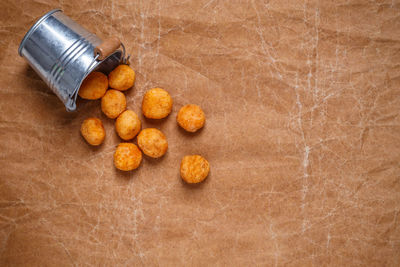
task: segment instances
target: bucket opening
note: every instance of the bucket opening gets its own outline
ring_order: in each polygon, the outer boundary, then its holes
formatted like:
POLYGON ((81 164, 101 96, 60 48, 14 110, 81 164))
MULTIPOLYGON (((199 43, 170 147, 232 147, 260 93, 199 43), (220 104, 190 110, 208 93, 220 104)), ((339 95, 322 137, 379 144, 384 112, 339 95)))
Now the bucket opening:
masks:
POLYGON ((103 60, 101 61, 96 61, 96 63, 91 66, 83 76, 74 90, 73 96, 71 98, 68 102, 66 106, 67 107, 67 111, 75 111, 76 109, 76 102, 78 94, 80 88, 82 83, 89 74, 94 71, 98 71, 103 73, 107 75, 115 68, 120 64, 120 61, 122 53, 119 49, 103 60))

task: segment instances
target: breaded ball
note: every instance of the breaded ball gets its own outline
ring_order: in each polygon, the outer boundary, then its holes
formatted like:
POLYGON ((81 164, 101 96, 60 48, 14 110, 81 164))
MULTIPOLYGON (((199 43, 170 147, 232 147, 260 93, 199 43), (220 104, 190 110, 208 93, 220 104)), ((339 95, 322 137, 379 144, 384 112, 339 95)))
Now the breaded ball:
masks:
POLYGON ((109 73, 108 77, 109 81, 109 86, 114 89, 122 91, 124 91, 130 88, 134 85, 135 79, 135 74, 134 70, 127 65, 119 65, 119 66, 109 73))
POLYGON ((106 93, 102 98, 101 103, 101 108, 104 114, 109 118, 114 119, 118 117, 126 108, 126 99, 125 95, 121 92, 117 90, 109 89, 106 93))
POLYGON ((95 100, 100 98, 104 96, 108 87, 108 80, 106 75, 100 72, 91 72, 85 79, 82 83, 80 88, 78 92, 78 94, 81 98, 91 100, 95 100))
POLYGON ((181 162, 180 168, 180 172, 182 179, 188 183, 199 183, 203 181, 207 176, 209 172, 210 169, 208 161, 206 159, 199 155, 188 155, 183 158, 181 162))
POLYGON ((146 128, 148 129, 143 129, 139 134, 137 138, 138 145, 143 152, 145 154, 150 157, 154 158, 158 158, 164 155, 166 152, 168 148, 168 144, 167 140, 165 136, 162 132, 157 129, 153 128, 146 128))
POLYGON ((190 104, 183 106, 179 111, 177 117, 177 121, 180 126, 184 129, 189 132, 195 132, 204 126, 205 120, 205 115, 202 109, 197 105, 191 104, 190 104))
POLYGON ((114 154, 114 164, 117 169, 124 171, 128 171, 133 170, 139 167, 140 164, 142 159, 142 153, 136 145, 132 143, 120 143, 117 148, 114 154))
POLYGON ((91 145, 95 146, 99 145, 104 141, 105 137, 105 130, 102 123, 100 119, 96 118, 89 118, 85 120, 84 120, 81 126, 81 127, 80 131, 85 140, 91 145))
POLYGON ((130 110, 127 110, 120 114, 116 121, 115 126, 117 133, 123 140, 128 140, 132 139, 137 135, 141 128, 141 123, 138 116, 137 115, 134 111, 130 110))
POLYGON ((171 97, 168 92, 163 89, 159 88, 154 88, 147 91, 144 96, 142 104, 142 111, 145 117, 152 119, 160 119, 164 118, 170 114, 172 110, 173 101, 171 97))

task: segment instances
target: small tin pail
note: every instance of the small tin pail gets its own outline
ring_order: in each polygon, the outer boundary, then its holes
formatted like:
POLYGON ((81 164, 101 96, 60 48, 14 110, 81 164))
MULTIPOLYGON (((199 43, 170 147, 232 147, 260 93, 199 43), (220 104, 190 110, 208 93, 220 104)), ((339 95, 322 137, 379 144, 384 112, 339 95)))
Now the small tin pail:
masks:
POLYGON ((118 38, 113 37, 103 41, 94 34, 90 32, 61 12, 60 8, 49 12, 40 18, 30 29, 22 40, 18 50, 20 56, 24 57, 32 67, 66 106, 67 111, 74 111, 76 108, 76 100, 79 89, 82 82, 88 74, 94 70, 101 71, 107 73, 120 64, 121 61, 125 60, 125 48, 118 38), (122 46, 122 51, 118 48, 122 46))

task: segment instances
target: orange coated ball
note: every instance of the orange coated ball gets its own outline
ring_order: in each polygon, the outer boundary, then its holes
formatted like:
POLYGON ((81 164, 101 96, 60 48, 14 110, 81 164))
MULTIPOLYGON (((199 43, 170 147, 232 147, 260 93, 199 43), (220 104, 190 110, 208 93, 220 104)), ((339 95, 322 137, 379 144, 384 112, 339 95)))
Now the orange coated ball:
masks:
POLYGON ((108 77, 109 81, 109 86, 114 89, 122 91, 124 91, 130 88, 134 85, 135 79, 135 74, 134 70, 127 65, 119 65, 119 66, 109 73, 108 77))
POLYGON ((167 140, 165 136, 162 132, 157 129, 153 128, 146 128, 148 129, 143 129, 139 134, 137 138, 137 141, 140 148, 143 152, 145 154, 150 157, 157 158, 163 156, 166 152, 168 148, 168 144, 167 140))
POLYGON ((109 89, 106 93, 102 98, 101 103, 101 108, 104 114, 109 118, 114 119, 118 117, 126 108, 126 99, 125 95, 121 92, 117 90, 109 89))
POLYGON ((139 118, 135 112, 131 110, 125 110, 117 119, 115 125, 116 130, 118 135, 124 140, 128 140, 132 139, 137 135, 141 128, 141 123, 139 118))
POLYGON ((182 179, 188 183, 199 183, 203 181, 208 175, 210 169, 208 161, 206 159, 199 155, 190 155, 184 157, 181 162, 180 168, 180 172, 182 179))
POLYGON ((105 130, 102 123, 100 119, 96 118, 89 118, 85 120, 84 120, 81 126, 81 127, 80 131, 85 140, 91 145, 95 146, 99 145, 104 141, 105 137, 105 130))
POLYGON ((108 87, 108 80, 106 75, 100 72, 91 72, 85 79, 82 83, 80 88, 78 92, 78 94, 81 98, 91 100, 95 100, 100 98, 104 96, 108 87))
POLYGON ((117 148, 114 154, 114 164, 117 169, 124 171, 129 171, 138 168, 142 160, 142 153, 136 145, 132 143, 120 143, 117 148))
POLYGON ((144 96, 142 103, 142 111, 144 116, 151 119, 161 119, 167 117, 171 113, 172 109, 173 101, 171 97, 167 91, 163 89, 159 88, 154 88, 147 91, 144 96))
POLYGON ((177 117, 177 121, 180 126, 184 129, 189 132, 195 132, 204 126, 205 122, 205 115, 203 111, 198 105, 190 104, 182 107, 179 111, 177 117))

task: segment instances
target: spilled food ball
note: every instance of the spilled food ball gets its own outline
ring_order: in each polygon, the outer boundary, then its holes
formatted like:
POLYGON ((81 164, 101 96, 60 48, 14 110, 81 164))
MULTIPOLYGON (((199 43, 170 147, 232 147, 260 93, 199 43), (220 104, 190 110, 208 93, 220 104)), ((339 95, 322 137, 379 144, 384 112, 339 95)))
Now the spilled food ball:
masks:
POLYGON ((157 129, 153 128, 147 128, 142 130, 139 134, 137 138, 138 145, 143 152, 145 154, 150 157, 154 158, 158 158, 164 155, 166 152, 168 148, 168 144, 167 140, 165 136, 162 132, 157 129))
POLYGON ((124 65, 119 65, 119 66, 109 73, 108 77, 109 81, 109 86, 114 89, 122 91, 124 91, 130 88, 134 85, 135 79, 135 74, 134 70, 127 65, 122 64, 124 65))
POLYGON ((159 88, 154 88, 147 91, 144 96, 142 103, 142 111, 144 116, 151 119, 161 119, 167 117, 171 113, 172 109, 173 101, 171 97, 167 91, 163 89, 159 88))
POLYGON ((100 72, 91 72, 85 79, 82 83, 82 84, 78 92, 78 94, 81 98, 91 100, 95 100, 100 98, 104 96, 108 87, 108 80, 106 75, 100 72))
POLYGON ((114 154, 114 164, 117 169, 124 171, 128 171, 133 170, 139 167, 140 164, 142 159, 142 153, 136 145, 132 143, 120 143, 117 148, 114 154))
POLYGON ((180 169, 180 173, 182 178, 185 182, 193 184, 194 183, 199 183, 203 181, 208 175, 210 169, 208 161, 206 159, 199 155, 188 155, 183 158, 181 162, 180 169))
POLYGON ((197 105, 191 104, 190 104, 183 106, 179 111, 177 117, 177 121, 179 125, 180 126, 184 129, 189 132, 195 132, 204 126, 205 122, 205 115, 202 109, 197 105))
POLYGON ((137 135, 141 128, 141 123, 139 118, 135 112, 131 110, 126 110, 120 115, 118 117, 115 124, 115 128, 117 133, 120 137, 120 138, 124 140, 128 140, 132 139, 137 135))
MULTIPOLYGON (((117 134, 124 140, 131 140, 137 135, 137 140, 138 146, 132 143, 120 143, 117 147, 114 154, 114 164, 117 169, 124 171, 130 171, 136 169, 140 166, 142 159, 142 150, 145 155, 154 158, 160 158, 168 151, 168 143, 166 137, 160 130, 153 128, 149 128, 141 130, 141 122, 137 114, 131 110, 126 110, 127 104, 126 97, 121 91, 125 91, 134 85, 135 79, 135 72, 127 65, 121 65, 116 68, 107 76, 100 72, 92 72, 83 82, 78 94, 85 99, 97 99, 102 98, 101 103, 101 110, 108 118, 115 119, 116 117, 115 127, 117 134), (114 88, 107 91, 108 86, 114 88)), ((142 106, 142 111, 144 116, 151 119, 161 119, 166 117, 172 112, 173 100, 167 91, 161 88, 154 88, 147 91, 143 97, 142 106)), ((183 158, 180 165, 180 174, 183 180, 188 183, 193 184, 199 183, 205 180, 209 173, 210 169, 208 161, 200 155, 188 155, 183 158)), ((176 118, 179 126, 189 132, 195 132, 203 127, 205 123, 205 115, 202 109, 198 105, 190 104, 182 107, 179 111, 176 118)), ((102 122, 97 118, 88 118, 81 124, 81 134, 88 143, 92 145, 99 145, 105 140, 105 131, 102 122)))
POLYGON ((101 108, 103 113, 109 118, 114 119, 118 117, 126 108, 126 99, 125 95, 121 92, 117 90, 109 89, 106 93, 102 98, 101 103, 101 108))
POLYGON ((85 140, 91 145, 95 146, 99 145, 104 141, 105 137, 105 130, 102 123, 100 119, 96 118, 89 118, 85 120, 84 120, 81 126, 81 127, 80 131, 85 140))

